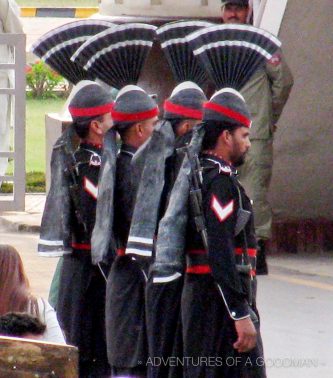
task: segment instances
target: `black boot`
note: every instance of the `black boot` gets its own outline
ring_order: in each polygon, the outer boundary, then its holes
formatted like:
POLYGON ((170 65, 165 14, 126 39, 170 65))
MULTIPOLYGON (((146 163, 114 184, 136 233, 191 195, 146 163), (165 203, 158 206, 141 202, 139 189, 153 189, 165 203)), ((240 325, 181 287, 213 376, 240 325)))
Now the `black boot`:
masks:
POLYGON ((261 239, 259 240, 258 241, 257 259, 256 264, 256 274, 259 275, 268 275, 268 268, 266 260, 266 248, 265 241, 261 239))

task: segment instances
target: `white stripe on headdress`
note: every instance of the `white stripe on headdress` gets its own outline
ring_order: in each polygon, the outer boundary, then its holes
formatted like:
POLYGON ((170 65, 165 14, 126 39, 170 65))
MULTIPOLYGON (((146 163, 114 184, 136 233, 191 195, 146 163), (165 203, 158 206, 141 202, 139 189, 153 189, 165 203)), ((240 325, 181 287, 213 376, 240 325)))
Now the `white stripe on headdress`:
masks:
POLYGON ((140 46, 138 45, 151 47, 154 43, 152 41, 140 40, 133 40, 131 41, 127 41, 119 42, 108 47, 104 48, 90 58, 83 68, 86 70, 90 70, 89 69, 94 63, 94 62, 102 56, 113 50, 124 47, 131 46, 140 46))
POLYGON ((96 25, 111 26, 112 23, 108 21, 98 20, 91 20, 89 21, 85 20, 81 20, 83 21, 78 21, 74 23, 74 25, 70 24, 66 24, 58 28, 54 29, 53 29, 42 36, 37 41, 32 44, 32 50, 34 49, 51 37, 64 31, 66 31, 72 29, 74 30, 81 26, 88 26, 86 25, 92 26, 96 25), (56 29, 56 34, 55 32, 56 29))
POLYGON ((134 85, 130 84, 132 85, 127 85, 121 89, 118 93, 116 97, 116 102, 118 99, 118 98, 128 92, 133 91, 141 91, 145 93, 146 93, 141 87, 134 85))
POLYGON ((192 52, 196 55, 198 55, 207 50, 219 47, 228 46, 243 46, 258 52, 259 53, 264 56, 268 60, 272 58, 272 54, 255 44, 244 41, 219 41, 207 44, 206 44, 195 50, 192 52))
POLYGON ((171 97, 172 97, 178 93, 183 90, 189 89, 193 89, 202 92, 200 93, 204 93, 202 89, 195 83, 190 81, 185 81, 176 86, 172 92, 170 96, 171 97))
POLYGON ((235 95, 240 98, 244 103, 245 101, 245 100, 241 93, 236 90, 232 88, 226 87, 214 93, 210 100, 210 101, 214 99, 217 95, 219 95, 223 93, 230 93, 235 95))
POLYGON ((45 61, 50 58, 53 54, 62 49, 73 44, 85 42, 90 36, 91 35, 86 35, 78 37, 66 41, 55 46, 51 49, 43 56, 40 58, 45 61))
POLYGON ((197 26, 200 27, 209 27, 213 24, 206 21, 184 21, 182 22, 171 23, 157 29, 157 34, 160 34, 166 31, 178 28, 189 27, 197 26))
POLYGON ((277 38, 268 32, 262 29, 259 29, 255 27, 249 25, 235 24, 222 24, 224 25, 219 25, 213 26, 203 29, 200 30, 191 34, 188 38, 189 41, 194 39, 198 37, 198 35, 202 35, 213 32, 219 30, 227 29, 236 30, 241 30, 239 31, 247 30, 255 32, 260 34, 269 39, 274 43, 280 47, 281 45, 281 41, 277 38))
POLYGON ((162 49, 171 45, 184 43, 188 43, 187 37, 182 37, 184 38, 177 38, 171 39, 166 41, 161 44, 162 49))

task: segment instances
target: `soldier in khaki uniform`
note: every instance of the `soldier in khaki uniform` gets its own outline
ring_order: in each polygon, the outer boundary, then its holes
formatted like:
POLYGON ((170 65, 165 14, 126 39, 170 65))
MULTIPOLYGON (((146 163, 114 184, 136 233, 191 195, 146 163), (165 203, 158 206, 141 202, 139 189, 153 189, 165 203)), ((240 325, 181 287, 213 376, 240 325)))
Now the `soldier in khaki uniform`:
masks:
MULTIPOLYGON (((266 65, 265 69, 258 70, 247 84, 241 90, 251 114, 252 120, 252 126, 250 135, 251 147, 244 164, 239 171, 239 178, 253 202, 255 229, 258 241, 257 274, 267 274, 268 272, 265 256, 265 243, 271 236, 272 214, 271 209, 267 196, 272 173, 273 159, 273 136, 278 121, 293 85, 293 78, 290 70, 280 50, 266 65)), ((227 23, 235 23, 246 24, 249 17, 249 0, 234 0, 222 1, 222 22, 227 23)))

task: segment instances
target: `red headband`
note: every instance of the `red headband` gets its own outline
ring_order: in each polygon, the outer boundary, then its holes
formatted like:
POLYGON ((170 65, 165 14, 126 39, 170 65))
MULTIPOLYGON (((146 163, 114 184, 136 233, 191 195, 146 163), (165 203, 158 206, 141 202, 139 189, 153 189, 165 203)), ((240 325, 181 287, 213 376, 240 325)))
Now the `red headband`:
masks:
POLYGON ((246 127, 250 128, 251 124, 251 120, 249 119, 245 116, 231 109, 215 103, 209 102, 208 102, 204 104, 204 108, 212 110, 216 112, 224 115, 238 122, 242 125, 246 127))
POLYGON ((71 106, 69 106, 69 110, 70 114, 74 117, 85 117, 102 115, 107 113, 111 113, 112 110, 114 105, 113 103, 108 103, 103 105, 94 107, 86 108, 79 108, 71 106))
POLYGON ((175 104, 167 100, 164 103, 164 111, 181 115, 182 116, 187 118, 194 119, 202 120, 203 116, 203 112, 204 111, 186 107, 181 105, 175 104))
POLYGON ((112 110, 112 117, 114 122, 137 122, 152 118, 158 115, 159 111, 158 107, 156 107, 150 110, 141 112, 131 113, 118 112, 114 110, 112 110))

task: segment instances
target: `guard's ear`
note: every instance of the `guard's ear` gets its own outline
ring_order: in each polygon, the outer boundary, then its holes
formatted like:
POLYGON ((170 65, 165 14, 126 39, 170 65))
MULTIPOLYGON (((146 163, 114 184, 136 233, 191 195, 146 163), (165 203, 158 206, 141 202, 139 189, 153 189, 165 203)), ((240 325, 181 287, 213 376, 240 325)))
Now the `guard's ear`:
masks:
POLYGON ((99 135, 103 135, 103 130, 102 130, 100 122, 97 120, 92 120, 90 123, 90 130, 96 134, 99 135))
POLYGON ((139 122, 135 124, 135 129, 138 136, 141 137, 143 134, 143 126, 141 122, 139 122))
POLYGON ((184 120, 179 123, 176 130, 177 135, 181 136, 188 132, 190 128, 190 125, 188 121, 186 120, 184 120))
POLYGON ((225 130, 225 133, 226 141, 228 144, 233 140, 232 136, 232 132, 231 134, 230 130, 226 129, 228 130, 225 130))
POLYGON ((223 143, 225 145, 229 146, 232 142, 232 135, 229 130, 225 129, 227 130, 223 130, 219 137, 223 143))
POLYGON ((185 134, 186 133, 190 130, 192 126, 190 122, 191 121, 185 121, 183 126, 184 130, 185 134))

